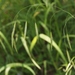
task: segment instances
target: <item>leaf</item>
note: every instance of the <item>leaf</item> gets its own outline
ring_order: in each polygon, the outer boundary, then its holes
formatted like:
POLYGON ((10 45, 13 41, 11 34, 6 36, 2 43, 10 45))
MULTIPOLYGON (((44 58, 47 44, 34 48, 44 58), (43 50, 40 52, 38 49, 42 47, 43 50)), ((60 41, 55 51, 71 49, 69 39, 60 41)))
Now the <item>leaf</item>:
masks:
POLYGON ((40 21, 41 26, 47 31, 48 31, 48 29, 46 25, 42 22, 40 21))
POLYGON ((36 34, 38 37, 38 28, 36 23, 35 22, 35 28, 36 34))
POLYGON ((0 42, 3 48, 6 53, 7 55, 8 53, 4 44, 0 38, 0 42))
POLYGON ((27 31, 27 21, 25 24, 24 34, 24 38, 25 38, 27 31))
POLYGON ((14 25, 11 36, 12 48, 14 45, 14 36, 16 27, 16 23, 15 21, 14 25))
POLYGON ((12 55, 13 53, 12 49, 8 41, 1 31, 0 32, 0 38, 1 36, 7 45, 11 53, 12 55))
POLYGON ((29 51, 26 41, 22 36, 21 39, 21 40, 26 51, 30 58, 34 64, 38 69, 42 69, 40 67, 35 61, 32 57, 29 51))
POLYGON ((31 55, 28 48, 26 41, 22 36, 21 39, 21 40, 24 47, 26 51, 29 56, 30 58, 31 56, 31 55))
POLYGON ((35 36, 32 41, 30 46, 30 50, 32 53, 32 50, 34 47, 38 39, 38 36, 35 36))
POLYGON ((5 75, 9 75, 8 74, 11 68, 9 67, 7 67, 5 71, 5 75))
POLYGON ((62 51, 59 47, 54 41, 54 40, 51 39, 51 38, 44 34, 40 34, 39 37, 44 40, 53 45, 54 47, 59 53, 64 61, 67 63, 67 61, 63 53, 62 52, 62 51))
POLYGON ((35 75, 35 73, 27 64, 17 63, 9 63, 11 64, 7 64, 7 65, 0 68, 0 73, 5 69, 6 69, 5 72, 6 75, 8 75, 8 73, 10 69, 10 68, 17 67, 22 67, 27 69, 34 75, 35 75))
POLYGON ((68 33, 66 36, 67 36, 67 39, 70 50, 72 51, 72 47, 70 41, 68 33))

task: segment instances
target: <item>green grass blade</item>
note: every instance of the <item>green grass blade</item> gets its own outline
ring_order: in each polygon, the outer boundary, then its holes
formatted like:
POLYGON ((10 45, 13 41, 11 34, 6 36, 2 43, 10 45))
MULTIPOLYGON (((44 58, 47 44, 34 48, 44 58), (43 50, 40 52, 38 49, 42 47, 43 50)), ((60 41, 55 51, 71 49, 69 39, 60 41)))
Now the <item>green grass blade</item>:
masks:
POLYGON ((8 53, 4 44, 0 38, 0 42, 3 48, 7 55, 7 53, 8 53))
POLYGON ((34 64, 38 69, 42 69, 40 67, 35 61, 32 57, 28 48, 26 41, 22 36, 21 39, 21 40, 26 51, 30 58, 34 64))
POLYGON ((48 31, 48 29, 46 25, 42 22, 41 21, 39 22, 43 28, 47 31, 48 31))
POLYGON ((6 69, 5 74, 8 75, 9 70, 14 67, 22 67, 27 69, 34 75, 36 75, 34 71, 26 64, 18 63, 9 63, 11 64, 7 64, 7 65, 0 68, 0 74, 3 70, 4 72, 4 69, 6 69))
POLYGON ((9 67, 7 67, 5 71, 5 75, 8 75, 11 68, 9 67))
POLYGON ((21 40, 24 47, 26 51, 29 56, 30 58, 31 56, 31 55, 28 48, 26 40, 22 37, 21 36, 21 40))
POLYGON ((33 49, 38 39, 38 31, 37 24, 35 22, 35 27, 36 35, 33 39, 30 45, 30 51, 32 52, 33 49))
POLYGON ((38 37, 38 28, 36 22, 35 25, 36 34, 38 37))
POLYGON ((52 44, 54 47, 59 53, 64 61, 67 63, 67 61, 63 53, 62 52, 62 51, 59 47, 54 41, 55 40, 53 40, 49 37, 48 36, 44 34, 40 34, 39 37, 44 40, 51 44, 52 43, 52 44), (53 42, 50 41, 52 40, 52 41, 53 42))
POLYGON ((16 27, 16 23, 15 21, 14 25, 11 36, 11 38, 12 48, 14 45, 14 36, 16 27))
POLYGON ((70 50, 72 51, 72 47, 70 41, 68 33, 67 35, 67 39, 70 50))
POLYGON ((30 47, 30 48, 31 53, 38 39, 38 36, 35 36, 32 41, 30 47))
POLYGON ((5 36, 4 36, 2 32, 0 32, 0 38, 1 36, 7 45, 11 53, 12 55, 13 53, 12 49, 8 41, 5 36))
POLYGON ((24 34, 24 38, 25 38, 27 31, 27 21, 25 24, 24 34))

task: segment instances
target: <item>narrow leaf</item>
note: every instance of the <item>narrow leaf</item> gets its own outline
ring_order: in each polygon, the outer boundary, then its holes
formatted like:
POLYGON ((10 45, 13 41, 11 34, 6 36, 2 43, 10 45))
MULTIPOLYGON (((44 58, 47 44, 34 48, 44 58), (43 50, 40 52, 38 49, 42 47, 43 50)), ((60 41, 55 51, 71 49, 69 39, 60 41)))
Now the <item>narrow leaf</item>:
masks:
POLYGON ((32 53, 32 50, 34 47, 38 39, 38 36, 35 36, 32 41, 30 46, 30 50, 32 53))
POLYGON ((40 67, 35 61, 32 57, 29 51, 26 41, 22 36, 21 39, 21 40, 26 51, 30 58, 34 64, 38 69, 42 69, 40 67))
POLYGON ((10 69, 10 68, 17 67, 22 67, 27 69, 34 75, 35 75, 35 73, 27 64, 17 63, 9 63, 11 64, 7 64, 7 65, 0 68, 0 73, 5 69, 6 69, 5 72, 6 75, 8 75, 8 73, 10 69))
POLYGON ((12 49, 8 41, 5 36, 4 36, 2 32, 0 32, 0 37, 2 37, 5 42, 8 46, 9 50, 10 50, 11 54, 13 54, 12 49))
POLYGON ((9 67, 7 67, 5 71, 5 75, 8 75, 11 68, 9 67))
POLYGON ((65 57, 63 53, 62 52, 62 51, 59 47, 54 41, 54 40, 51 39, 51 38, 44 34, 40 34, 39 37, 44 40, 53 45, 54 47, 59 53, 64 61, 67 62, 65 57))

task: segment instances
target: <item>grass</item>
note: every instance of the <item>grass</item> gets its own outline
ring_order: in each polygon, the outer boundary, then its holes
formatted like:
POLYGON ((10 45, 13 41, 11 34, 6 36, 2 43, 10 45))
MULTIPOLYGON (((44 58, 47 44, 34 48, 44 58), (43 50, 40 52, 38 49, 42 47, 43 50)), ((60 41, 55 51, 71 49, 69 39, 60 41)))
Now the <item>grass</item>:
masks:
POLYGON ((75 16, 74 18, 75 12, 75 4, 74 6, 75 1, 73 0, 60 0, 62 1, 56 0, 21 0, 23 1, 18 0, 18 3, 16 0, 10 1, 12 0, 0 0, 0 39, 0 75, 26 75, 49 75, 75 75, 75 71, 74 73, 75 67, 75 45, 74 47, 75 41, 75 28, 74 24, 75 16))

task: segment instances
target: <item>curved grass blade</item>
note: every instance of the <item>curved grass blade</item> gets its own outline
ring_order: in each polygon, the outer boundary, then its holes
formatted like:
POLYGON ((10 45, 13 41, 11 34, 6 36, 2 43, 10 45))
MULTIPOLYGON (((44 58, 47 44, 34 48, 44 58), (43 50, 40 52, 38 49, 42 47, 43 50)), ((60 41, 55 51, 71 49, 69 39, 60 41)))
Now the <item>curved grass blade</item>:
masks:
POLYGON ((33 49, 38 39, 38 31, 37 24, 35 22, 35 27, 36 35, 33 39, 30 45, 30 51, 32 52, 33 49))
POLYGON ((16 52, 18 53, 15 40, 14 38, 16 27, 16 22, 14 22, 14 24, 11 36, 11 41, 12 49, 14 47, 16 52))
POLYGON ((8 41, 1 31, 0 32, 0 38, 1 36, 7 45, 11 53, 12 55, 13 53, 12 49, 8 41))
POLYGON ((30 48, 31 53, 38 39, 38 36, 35 36, 32 41, 30 47, 30 48))
POLYGON ((48 29, 46 25, 42 22, 41 21, 39 22, 43 28, 47 31, 48 31, 48 29))
POLYGON ((5 71, 5 75, 8 75, 11 68, 9 67, 7 67, 5 71))
POLYGON ((51 38, 44 34, 40 34, 39 37, 44 40, 53 45, 56 50, 58 51, 62 58, 65 62, 66 64, 67 62, 67 61, 63 53, 62 52, 62 51, 54 41, 54 39, 53 41, 51 38), (51 43, 51 39, 52 41, 51 43))
POLYGON ((26 51, 30 58, 34 64, 38 69, 42 69, 40 67, 35 61, 32 57, 29 51, 26 41, 22 36, 21 39, 21 40, 26 51))
POLYGON ((12 64, 7 64, 7 65, 0 68, 0 74, 5 68, 6 70, 5 74, 8 75, 9 70, 14 67, 22 67, 27 69, 34 75, 35 75, 35 73, 27 64, 17 63, 10 63, 12 64))
POLYGON ((67 35, 67 39, 70 50, 72 51, 72 47, 71 44, 68 33, 67 35))
POLYGON ((0 42, 3 48, 6 53, 7 55, 8 53, 4 44, 0 38, 0 42))
POLYGON ((75 66, 74 59, 75 61, 75 56, 74 56, 67 65, 65 70, 66 74, 64 75, 68 75, 72 69, 73 72, 73 68, 75 71, 75 66))

